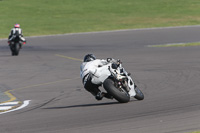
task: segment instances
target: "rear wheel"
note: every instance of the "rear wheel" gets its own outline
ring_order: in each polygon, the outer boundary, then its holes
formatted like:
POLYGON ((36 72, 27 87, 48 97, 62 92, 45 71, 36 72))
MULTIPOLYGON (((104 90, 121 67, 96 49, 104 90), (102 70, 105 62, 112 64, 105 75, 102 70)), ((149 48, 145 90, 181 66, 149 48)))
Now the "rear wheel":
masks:
POLYGON ((10 45, 11 55, 14 56, 15 56, 15 49, 13 45, 10 45))
POLYGON ((16 43, 14 51, 14 55, 16 55, 16 57, 19 53, 20 48, 20 44, 18 43, 16 43))
POLYGON ((115 85, 114 81, 113 80, 108 78, 108 79, 105 80, 103 84, 104 87, 107 92, 115 98, 118 102, 122 103, 126 103, 130 101, 130 97, 128 93, 124 90, 122 89, 118 89, 115 85))
POLYGON ((19 53, 20 48, 20 44, 18 43, 14 44, 11 44, 10 47, 11 52, 12 56, 17 56, 19 53))

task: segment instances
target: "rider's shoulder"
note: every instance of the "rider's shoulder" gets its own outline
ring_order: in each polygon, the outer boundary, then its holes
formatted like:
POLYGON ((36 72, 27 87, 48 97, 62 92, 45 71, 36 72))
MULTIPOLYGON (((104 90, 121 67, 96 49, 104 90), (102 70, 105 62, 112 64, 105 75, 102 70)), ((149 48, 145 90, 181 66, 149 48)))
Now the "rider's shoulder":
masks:
POLYGON ((93 65, 101 63, 103 61, 100 59, 96 59, 88 62, 83 62, 82 65, 84 66, 87 65, 85 66, 89 65, 92 65, 93 63, 93 65))
POLYGON ((96 59, 93 61, 97 62, 103 60, 101 59, 96 59))

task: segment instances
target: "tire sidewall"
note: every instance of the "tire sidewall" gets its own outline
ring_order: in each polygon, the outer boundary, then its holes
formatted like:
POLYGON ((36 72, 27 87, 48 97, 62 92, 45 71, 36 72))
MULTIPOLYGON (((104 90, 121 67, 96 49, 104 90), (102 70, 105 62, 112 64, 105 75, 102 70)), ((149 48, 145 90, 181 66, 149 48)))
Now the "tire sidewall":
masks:
POLYGON ((103 84, 105 90, 111 95, 118 101, 121 103, 126 103, 130 101, 130 97, 128 93, 126 92, 122 92, 117 88, 114 86, 114 81, 111 79, 109 78, 105 80, 103 84))
POLYGON ((135 89, 136 94, 135 98, 138 100, 143 100, 144 99, 144 95, 141 90, 137 87, 135 89))

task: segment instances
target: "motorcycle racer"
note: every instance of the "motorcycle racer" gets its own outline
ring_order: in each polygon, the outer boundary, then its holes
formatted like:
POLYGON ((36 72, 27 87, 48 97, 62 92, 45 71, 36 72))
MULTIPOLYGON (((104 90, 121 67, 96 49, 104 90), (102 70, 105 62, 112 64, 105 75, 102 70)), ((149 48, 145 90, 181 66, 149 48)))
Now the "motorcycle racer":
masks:
POLYGON ((92 54, 86 54, 84 58, 82 65, 81 63, 80 74, 84 87, 87 91, 94 95, 97 100, 102 100, 103 96, 104 97, 111 99, 115 99, 121 103, 126 103, 130 101, 130 98, 134 97, 134 98, 138 100, 142 100, 144 99, 144 95, 140 89, 139 89, 130 76, 131 74, 126 72, 120 60, 116 60, 112 58, 107 58, 107 60, 101 59, 96 59, 96 57, 92 54), (103 92, 101 92, 99 88, 101 86, 105 89, 107 93, 103 92))
POLYGON ((101 59, 96 59, 95 55, 91 54, 86 54, 88 55, 85 55, 83 62, 81 65, 80 75, 82 79, 83 84, 85 89, 93 95, 94 95, 97 100, 102 100, 103 97, 110 98, 108 99, 112 99, 112 95, 111 97, 108 93, 102 92, 100 91, 99 86, 101 86, 101 83, 97 83, 99 82, 95 81, 95 78, 98 78, 102 76, 102 73, 104 69, 104 67, 106 67, 109 62, 107 60, 101 59))
POLYGON ((12 27, 10 34, 8 38, 8 43, 10 44, 13 40, 14 42, 14 39, 18 36, 19 37, 21 42, 24 42, 22 43, 21 44, 21 45, 26 43, 26 41, 24 37, 23 36, 21 27, 20 29, 20 24, 15 24, 13 29, 12 27))

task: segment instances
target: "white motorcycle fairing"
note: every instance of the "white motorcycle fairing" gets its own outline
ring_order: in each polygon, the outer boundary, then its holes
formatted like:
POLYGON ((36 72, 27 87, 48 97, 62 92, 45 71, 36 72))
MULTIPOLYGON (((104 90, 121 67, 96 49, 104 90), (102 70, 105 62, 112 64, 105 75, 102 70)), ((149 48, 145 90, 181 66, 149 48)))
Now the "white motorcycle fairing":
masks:
POLYGON ((128 83, 129 89, 130 89, 128 93, 129 93, 130 97, 134 97, 136 95, 135 88, 134 90, 135 85, 131 77, 129 76, 128 75, 128 74, 121 65, 116 69, 113 69, 111 65, 113 64, 111 63, 108 64, 103 66, 96 69, 95 72, 91 72, 93 73, 92 82, 92 83, 100 85, 103 84, 104 81, 112 74, 116 75, 116 76, 118 79, 119 81, 119 79, 124 77, 125 76, 121 76, 120 70, 123 70, 123 74, 125 74, 125 75, 128 79, 128 83))

